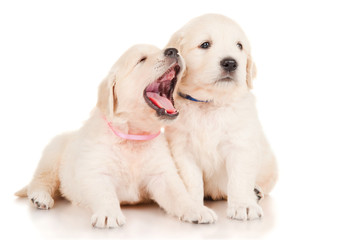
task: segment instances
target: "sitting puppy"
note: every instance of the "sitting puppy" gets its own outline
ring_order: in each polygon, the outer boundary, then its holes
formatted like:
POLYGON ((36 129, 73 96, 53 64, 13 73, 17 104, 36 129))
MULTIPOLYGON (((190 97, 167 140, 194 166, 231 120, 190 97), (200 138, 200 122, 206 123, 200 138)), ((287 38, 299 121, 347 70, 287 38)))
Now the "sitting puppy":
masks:
POLYGON ((184 221, 202 223, 212 223, 217 219, 214 212, 191 198, 179 176, 173 161, 164 135, 160 133, 160 129, 164 123, 169 123, 178 116, 178 112, 174 107, 173 95, 176 85, 177 79, 181 77, 184 64, 176 49, 170 48, 163 51, 148 45, 137 45, 128 50, 115 64, 99 88, 98 102, 89 119, 78 131, 58 136, 46 147, 33 179, 28 186, 19 191, 16 195, 29 198, 39 209, 50 209, 54 203, 53 199, 55 192, 59 189, 61 194, 74 203, 90 208, 93 214, 91 220, 93 226, 101 228, 109 228, 121 226, 125 223, 125 218, 120 209, 120 203, 134 204, 148 200, 154 200, 168 213, 176 216, 184 221))
POLYGON ((277 167, 275 159, 264 135, 256 113, 254 96, 250 91, 255 73, 255 67, 251 57, 250 45, 244 33, 234 21, 221 15, 208 14, 192 20, 174 34, 166 46, 178 48, 186 63, 187 67, 182 79, 179 84, 178 95, 175 102, 180 114, 176 124, 167 127, 165 131, 173 156, 182 178, 190 194, 199 204, 203 202, 204 195, 213 199, 228 199, 227 215, 231 218, 242 220, 249 220, 261 217, 263 213, 261 208, 258 204, 256 194, 260 195, 269 193, 275 184, 277 177, 277 167))

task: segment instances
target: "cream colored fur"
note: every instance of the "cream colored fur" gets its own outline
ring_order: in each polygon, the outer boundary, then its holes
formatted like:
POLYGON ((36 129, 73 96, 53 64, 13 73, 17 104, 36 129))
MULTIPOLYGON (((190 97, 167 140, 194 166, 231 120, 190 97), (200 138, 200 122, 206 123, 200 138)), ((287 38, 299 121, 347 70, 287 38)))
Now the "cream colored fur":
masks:
POLYGON ((203 202, 204 195, 213 199, 220 199, 227 198, 228 202, 227 217, 242 220, 249 220, 261 217, 263 213, 254 194, 254 188, 257 183, 265 194, 269 193, 277 180, 277 167, 275 159, 264 134, 257 115, 254 96, 250 91, 256 71, 251 55, 250 45, 244 33, 238 25, 230 19, 220 15, 208 14, 192 20, 174 34, 166 47, 174 47, 179 49, 186 62, 187 68, 179 85, 179 91, 200 100, 210 100, 206 103, 191 101, 177 96, 175 103, 180 113, 176 124, 167 127, 165 132, 175 161, 181 176, 190 194, 199 204, 203 202), (221 60, 229 57, 235 59, 238 64, 233 81, 217 81, 225 75, 220 65, 221 60), (211 44, 210 48, 204 49, 199 47, 204 41, 211 44), (242 43, 242 50, 236 43, 242 43))
POLYGON ((173 59, 164 56, 164 52, 152 46, 146 45, 137 45, 128 50, 115 64, 99 88, 98 104, 85 124, 78 131, 57 136, 45 149, 33 179, 27 187, 16 194, 20 196, 28 196, 38 208, 48 209, 54 205, 54 195, 57 190, 65 197, 74 203, 89 208, 93 214, 91 220, 93 226, 102 228, 122 226, 126 221, 120 207, 120 203, 126 203, 133 204, 154 199, 167 213, 176 216, 185 221, 204 223, 212 223, 217 219, 214 212, 191 198, 178 174, 170 153, 167 143, 163 134, 152 140, 146 141, 136 141, 121 139, 112 132, 104 118, 111 122, 116 129, 123 133, 136 134, 154 134, 166 123, 171 123, 159 119, 154 110, 147 105, 143 97, 143 91, 147 85, 158 78, 174 63, 173 59), (148 58, 143 62, 138 61, 144 57, 148 58))

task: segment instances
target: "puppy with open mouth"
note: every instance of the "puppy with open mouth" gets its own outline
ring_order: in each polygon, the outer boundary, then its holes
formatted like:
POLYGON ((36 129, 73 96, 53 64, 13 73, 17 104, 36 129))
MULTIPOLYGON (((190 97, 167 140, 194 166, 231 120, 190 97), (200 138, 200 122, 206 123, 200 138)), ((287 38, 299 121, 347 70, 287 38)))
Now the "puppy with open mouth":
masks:
POLYGON ((90 117, 81 129, 75 132, 65 134, 55 137, 45 149, 37 169, 32 180, 28 186, 16 193, 17 196, 28 197, 38 209, 50 209, 54 204, 54 194, 59 190, 62 195, 74 203, 89 208, 93 214, 91 220, 93 226, 101 228, 111 228, 120 226, 125 223, 125 218, 121 211, 120 204, 133 204, 154 199, 167 213, 177 216, 184 221, 200 223, 212 223, 216 221, 216 216, 214 212, 191 198, 179 176, 173 161, 165 138, 159 129, 165 124, 170 124, 179 114, 174 105, 173 93, 177 91, 177 80, 181 78, 184 68, 183 60, 175 48, 169 48, 163 51, 149 45, 136 45, 128 50, 114 65, 108 75, 100 85, 97 104, 90 117))
POLYGON ((180 112, 179 118, 175 124, 167 127, 165 131, 172 153, 180 174, 191 196, 198 202, 202 204, 204 196, 214 199, 227 199, 228 203, 227 214, 229 218, 241 220, 250 220, 259 218, 264 214, 257 200, 271 191, 277 181, 277 166, 276 161, 263 132, 257 115, 254 97, 251 92, 252 84, 256 71, 251 55, 250 44, 244 33, 237 23, 227 17, 215 14, 208 14, 193 19, 183 27, 173 34, 167 46, 178 48, 186 63, 186 70, 179 84, 176 105, 180 112))

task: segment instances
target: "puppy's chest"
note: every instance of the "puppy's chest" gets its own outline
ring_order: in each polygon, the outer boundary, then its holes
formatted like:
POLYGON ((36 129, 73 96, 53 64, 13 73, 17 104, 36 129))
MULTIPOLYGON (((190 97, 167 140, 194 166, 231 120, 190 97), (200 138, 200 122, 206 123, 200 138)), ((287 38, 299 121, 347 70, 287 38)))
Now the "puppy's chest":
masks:
POLYGON ((185 124, 183 126, 183 131, 187 132, 188 144, 189 148, 201 165, 205 167, 210 165, 214 168, 218 167, 223 161, 223 157, 220 153, 219 148, 228 140, 227 136, 232 129, 234 114, 233 114, 227 110, 220 110, 216 111, 193 111, 182 119, 185 124))
POLYGON ((115 149, 115 157, 113 160, 112 173, 116 189, 120 202, 133 203, 141 201, 144 197, 142 191, 143 180, 146 167, 146 154, 140 149, 135 149, 123 148, 119 147, 115 149))

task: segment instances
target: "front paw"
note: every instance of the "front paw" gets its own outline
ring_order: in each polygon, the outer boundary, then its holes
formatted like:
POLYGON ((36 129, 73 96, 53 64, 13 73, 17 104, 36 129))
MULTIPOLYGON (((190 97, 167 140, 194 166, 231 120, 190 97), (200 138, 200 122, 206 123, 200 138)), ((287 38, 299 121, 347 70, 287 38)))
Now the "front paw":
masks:
POLYGON ((253 220, 261 218, 263 216, 263 212, 261 207, 256 203, 246 203, 244 204, 229 204, 227 211, 227 215, 229 218, 244 221, 249 220, 253 220))
POLYGON ((92 226, 98 228, 115 228, 120 227, 125 224, 126 220, 124 215, 123 215, 121 211, 115 211, 117 210, 113 211, 100 211, 94 214, 93 215, 91 219, 92 226))
POLYGON ((184 214, 180 216, 180 220, 193 223, 205 224, 214 223, 217 221, 217 217, 216 213, 212 210, 204 206, 199 206, 199 207, 187 210, 184 214))

